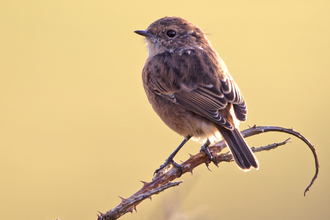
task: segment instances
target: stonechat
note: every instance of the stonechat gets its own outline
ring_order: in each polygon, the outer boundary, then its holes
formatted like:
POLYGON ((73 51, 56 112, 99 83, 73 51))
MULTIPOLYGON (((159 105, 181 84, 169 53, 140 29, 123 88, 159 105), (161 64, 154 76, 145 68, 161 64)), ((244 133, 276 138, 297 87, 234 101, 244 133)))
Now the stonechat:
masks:
POLYGON ((214 159, 210 153, 208 148, 211 143, 220 140, 222 136, 230 150, 237 165, 243 170, 249 170, 253 167, 258 169, 258 161, 242 136, 238 129, 239 121, 246 121, 247 113, 246 103, 237 85, 234 81, 223 61, 212 47, 204 32, 193 24, 179 17, 164 17, 154 22, 145 30, 138 30, 134 33, 144 36, 147 43, 148 56, 142 72, 143 84, 147 97, 153 108, 166 125, 185 138, 160 168, 155 171, 156 174, 170 163, 182 171, 181 165, 177 164, 173 159, 176 154, 190 138, 203 143, 201 150, 205 152, 209 159, 214 162, 214 159))

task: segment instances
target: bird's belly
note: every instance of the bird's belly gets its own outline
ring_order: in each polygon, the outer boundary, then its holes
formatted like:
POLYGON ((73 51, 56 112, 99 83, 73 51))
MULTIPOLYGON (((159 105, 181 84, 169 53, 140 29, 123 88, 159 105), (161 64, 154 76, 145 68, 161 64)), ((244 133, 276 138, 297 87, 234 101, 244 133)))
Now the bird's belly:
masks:
POLYGON ((193 140, 203 143, 208 139, 212 143, 221 139, 221 135, 213 122, 207 119, 188 110, 179 104, 174 103, 161 97, 157 97, 153 102, 150 102, 153 108, 166 125, 179 134, 184 137, 191 136, 193 140))

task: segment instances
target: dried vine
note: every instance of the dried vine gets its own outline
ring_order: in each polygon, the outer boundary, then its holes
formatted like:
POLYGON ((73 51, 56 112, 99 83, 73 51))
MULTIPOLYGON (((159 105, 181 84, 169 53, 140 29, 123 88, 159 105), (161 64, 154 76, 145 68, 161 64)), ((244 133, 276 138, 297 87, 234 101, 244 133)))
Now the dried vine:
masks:
MULTIPOLYGON (((143 187, 133 195, 126 199, 121 197, 122 201, 117 207, 105 213, 99 213, 98 220, 114 220, 129 212, 133 212, 136 208, 137 205, 147 198, 151 198, 151 196, 159 193, 171 187, 179 185, 183 181, 177 182, 170 182, 173 180, 180 177, 180 174, 176 168, 167 167, 169 168, 162 172, 160 172, 153 178, 151 182, 143 182, 143 187)), ((274 126, 254 126, 241 132, 245 138, 262 133, 269 132, 284 132, 303 140, 313 153, 315 164, 315 173, 310 183, 304 191, 304 197, 311 187, 318 176, 319 168, 319 164, 317 155, 314 147, 307 138, 292 129, 290 129, 274 126)), ((195 155, 190 155, 190 158, 181 164, 183 168, 182 175, 187 172, 193 172, 194 168, 202 164, 207 164, 208 166, 209 160, 203 151, 195 155)), ((216 159, 216 164, 223 162, 230 162, 234 160, 230 153, 220 153, 226 146, 225 141, 221 141, 209 147, 211 153, 216 159)), ((256 148, 251 148, 253 152, 267 151, 289 143, 289 138, 284 141, 256 148)))

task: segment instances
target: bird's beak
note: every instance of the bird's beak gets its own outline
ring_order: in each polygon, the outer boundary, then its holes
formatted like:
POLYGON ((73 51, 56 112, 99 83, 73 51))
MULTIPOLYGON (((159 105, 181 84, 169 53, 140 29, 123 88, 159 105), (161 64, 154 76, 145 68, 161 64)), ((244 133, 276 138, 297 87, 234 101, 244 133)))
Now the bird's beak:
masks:
POLYGON ((141 35, 145 37, 152 37, 152 35, 149 31, 145 30, 137 30, 133 32, 136 32, 134 33, 141 35))

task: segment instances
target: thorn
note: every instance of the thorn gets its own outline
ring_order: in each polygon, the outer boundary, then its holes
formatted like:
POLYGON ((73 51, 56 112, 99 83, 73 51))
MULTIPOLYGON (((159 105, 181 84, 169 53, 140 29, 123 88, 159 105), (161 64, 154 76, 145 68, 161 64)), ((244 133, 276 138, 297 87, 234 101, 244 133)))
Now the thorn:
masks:
POLYGON ((149 199, 152 201, 152 197, 150 195, 149 199))
POLYGON ((191 175, 193 175, 193 170, 189 171, 191 172, 191 175))
POLYGON ((134 209, 137 213, 137 209, 135 204, 134 209))
POLYGON ((96 216, 98 216, 97 220, 103 220, 103 215, 104 217, 105 213, 102 213, 98 211, 99 214, 96 216))
POLYGON ((119 196, 122 200, 121 204, 122 203, 124 203, 128 200, 124 198, 122 198, 124 197, 119 196))
POLYGON ((133 209, 134 209, 131 205, 131 207, 127 209, 127 211, 133 213, 133 209))
POLYGON ((149 182, 141 181, 139 182, 143 183, 143 187, 145 187, 148 183, 149 182))

